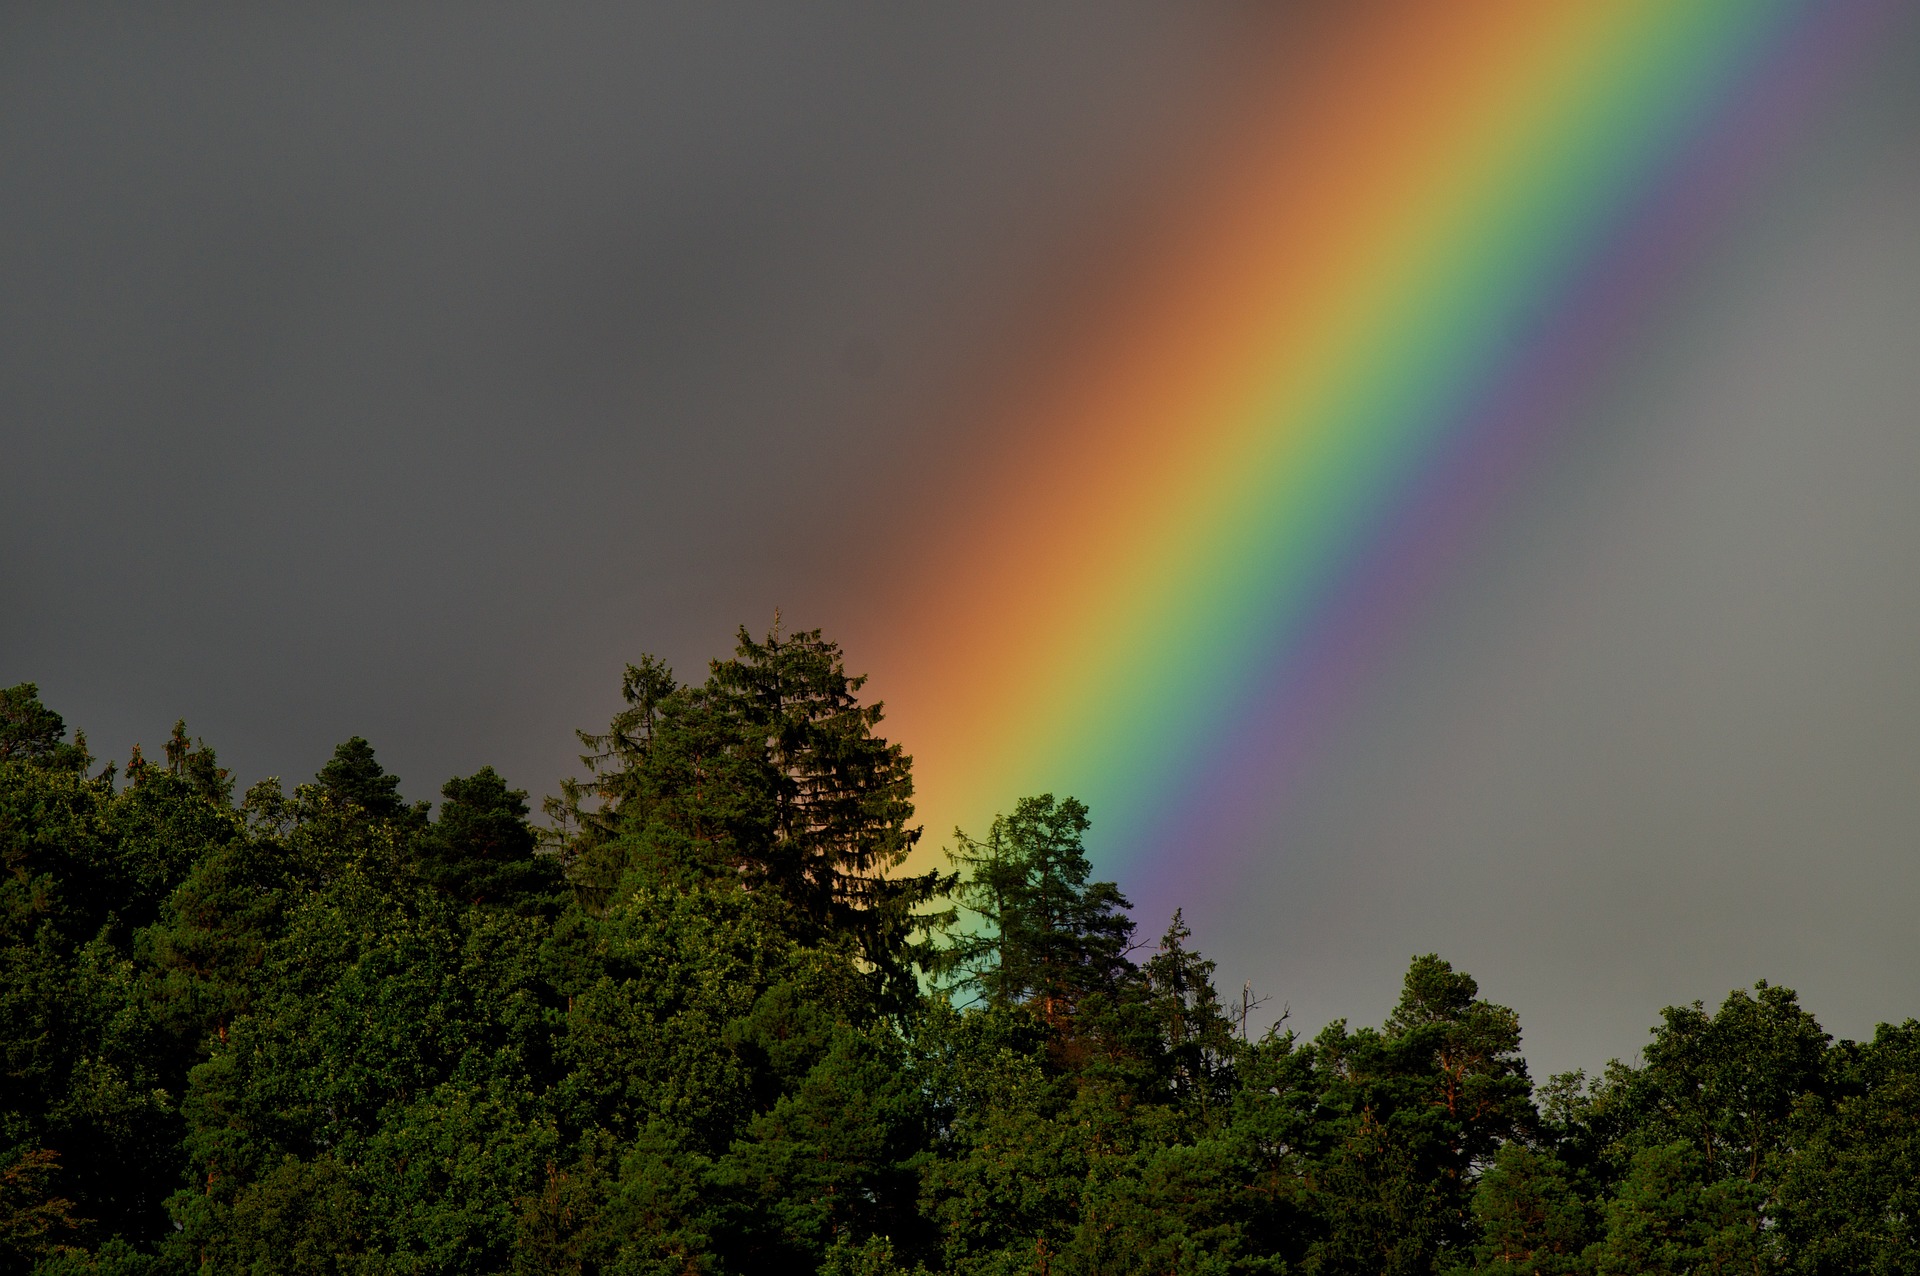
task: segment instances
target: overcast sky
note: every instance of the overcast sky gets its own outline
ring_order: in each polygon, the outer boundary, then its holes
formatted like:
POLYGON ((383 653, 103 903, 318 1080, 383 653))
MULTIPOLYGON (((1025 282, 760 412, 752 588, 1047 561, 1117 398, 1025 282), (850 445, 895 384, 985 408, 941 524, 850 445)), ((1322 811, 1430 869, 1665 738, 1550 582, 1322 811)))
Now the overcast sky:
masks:
POLYGON ((1548 467, 1517 498, 1367 690, 1365 707, 1323 751, 1263 857, 1191 915, 1227 971, 1252 973, 1310 1031, 1336 1015, 1374 1023, 1389 1010, 1407 954, 1436 948, 1479 976, 1488 993, 1520 1009, 1536 1074, 1633 1055, 1660 1006, 1721 998, 1761 977, 1793 987, 1836 1035, 1866 1036, 1920 1011, 1920 309, 1920 23, 1910 17, 1685 274, 1548 467))
MULTIPOLYGON (((28 679, 108 757, 159 743, 179 715, 245 778, 311 775, 340 738, 366 734, 415 798, 488 762, 539 797, 572 766, 572 729, 605 721, 623 662, 651 650, 692 672, 743 622, 828 623, 869 580, 861 541, 911 521, 916 490, 972 446, 963 405, 1009 354, 1003 334, 1082 248, 1083 227, 1155 194, 1207 132, 1270 31, 1253 8, 1192 5, 696 5, 224 9, 7 6, 0 37, 0 684, 28 679)), ((1830 1026, 1853 1034, 1920 1011, 1920 844, 1920 92, 1920 59, 1910 22, 1691 277, 1620 383, 1459 574, 1328 754, 1256 877, 1193 900, 1188 916, 1230 983, 1252 976, 1311 1029, 1335 1014, 1378 1020, 1410 952, 1441 947, 1522 1012, 1539 1065, 1594 1064, 1637 1047, 1657 1008, 1766 976, 1798 985, 1830 1026)))
POLYGON ((309 776, 340 737, 363 732, 420 797, 450 774, 493 762, 538 794, 572 763, 571 728, 605 722, 622 662, 650 649, 696 672, 742 622, 822 623, 859 568, 844 512, 908 508, 913 480, 967 435, 940 427, 943 405, 994 352, 995 333, 1095 212, 1150 191, 1156 170, 1200 129, 1250 25, 1236 10, 1139 5, 691 5, 202 8, 8 7, 0 35, 0 419, 6 442, 0 677, 31 679, 108 754, 160 738, 181 714, 245 775, 309 776))

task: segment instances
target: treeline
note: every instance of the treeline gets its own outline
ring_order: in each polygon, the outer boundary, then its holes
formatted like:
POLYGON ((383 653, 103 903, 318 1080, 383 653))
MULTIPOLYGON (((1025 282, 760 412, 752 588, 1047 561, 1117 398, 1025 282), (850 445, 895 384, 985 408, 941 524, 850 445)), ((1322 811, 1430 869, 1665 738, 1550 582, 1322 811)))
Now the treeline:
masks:
POLYGON ((1138 942, 1125 897, 1089 872, 1084 806, 1034 796, 953 850, 954 874, 901 872, 913 844, 910 764, 817 632, 754 642, 743 631, 736 654, 685 686, 653 659, 627 670, 625 704, 535 829, 525 797, 490 769, 445 783, 437 811, 409 802, 358 737, 291 794, 269 779, 239 797, 212 750, 177 726, 161 757, 101 768, 27 683, 0 695, 0 1038, 0 1268, 31 1273, 1143 1273, 1920 1273, 1920 1023, 1882 1028, 1868 1043, 1833 1042, 1789 991, 1762 983, 1719 1006, 1666 1009, 1639 1063, 1534 1083, 1521 1056, 1518 1018, 1437 956, 1416 958, 1385 1024, 1245 1038, 1178 915, 1158 941, 1138 942))

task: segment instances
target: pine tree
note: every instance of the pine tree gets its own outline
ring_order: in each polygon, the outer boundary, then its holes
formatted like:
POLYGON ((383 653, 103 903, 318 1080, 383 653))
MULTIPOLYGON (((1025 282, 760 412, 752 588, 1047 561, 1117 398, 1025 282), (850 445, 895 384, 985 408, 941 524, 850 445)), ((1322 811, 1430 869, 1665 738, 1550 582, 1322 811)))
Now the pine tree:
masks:
POLYGON ((1448 1175, 1463 1182, 1489 1160, 1500 1143, 1531 1125, 1531 1084, 1520 1052, 1520 1019, 1511 1009, 1479 999, 1477 981, 1434 954, 1415 957, 1405 977, 1402 997, 1386 1024, 1388 1034, 1430 1048, 1435 1104, 1443 1109, 1452 1132, 1448 1175))

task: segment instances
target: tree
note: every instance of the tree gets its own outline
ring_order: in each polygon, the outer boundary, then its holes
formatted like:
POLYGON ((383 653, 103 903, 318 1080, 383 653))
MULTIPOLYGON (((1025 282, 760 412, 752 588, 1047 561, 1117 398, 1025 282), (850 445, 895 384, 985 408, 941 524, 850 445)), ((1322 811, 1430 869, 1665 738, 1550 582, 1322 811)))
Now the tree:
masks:
POLYGON ((1489 1161, 1502 1142, 1527 1130, 1532 1123, 1531 1085, 1520 1049, 1519 1017, 1509 1008, 1478 999, 1478 982, 1435 954, 1415 957, 1405 977, 1402 998, 1385 1024, 1388 1034, 1431 1050, 1433 1089, 1428 1102, 1444 1110, 1450 1139, 1444 1173, 1462 1184, 1489 1161))
POLYGON ((1605 1235, 1594 1251, 1594 1270, 1601 1276, 1686 1276, 1698 1272, 1758 1272, 1779 1266, 1768 1238, 1753 1226, 1758 1194, 1753 1185, 1736 1180, 1716 1179, 1699 1147, 1684 1139, 1640 1149, 1634 1154, 1629 1171, 1605 1206, 1605 1235))
POLYGON ((1475 1177, 1502 1143, 1523 1133, 1532 1122, 1529 1079, 1518 1052, 1519 1024, 1512 1010, 1481 1000, 1474 979, 1432 954, 1414 958, 1404 982, 1401 1000, 1382 1029, 1350 1032, 1342 1022, 1325 1029, 1311 1046, 1321 1097, 1310 1139, 1316 1212, 1324 1231, 1308 1249, 1310 1266, 1329 1273, 1425 1273, 1475 1240, 1470 1209, 1475 1177))
POLYGON ((1491 1166, 1479 1181, 1473 1197, 1473 1215, 1481 1231, 1470 1276, 1577 1276, 1587 1270, 1584 1253, 1592 1235, 1588 1208, 1571 1183, 1567 1168, 1554 1157, 1519 1142, 1509 1142, 1499 1148, 1491 1166))
POLYGON ((1071 797, 1059 800, 1050 794, 1022 799, 1011 814, 997 817, 983 842, 956 830, 952 860, 969 872, 955 891, 960 904, 979 918, 981 929, 956 935, 944 960, 955 989, 996 1005, 1027 1004, 1055 1031, 1069 1036, 1074 1012, 1089 995, 1113 992, 1131 967, 1127 957, 1134 927, 1125 910, 1131 906, 1113 882, 1093 881, 1082 838, 1091 825, 1086 805, 1071 797))
POLYGON ((524 791, 508 788, 504 779, 489 766, 467 778, 451 778, 442 788, 442 806, 430 832, 421 838, 419 854, 424 876, 437 889, 463 902, 511 907, 553 903, 561 884, 558 863, 550 857, 536 855, 536 837, 526 818, 529 812, 524 791))
POLYGON ((177 1106, 193 1050, 173 1035, 149 994, 143 931, 160 917, 171 893, 201 862, 242 835, 239 815, 181 776, 150 766, 139 783, 116 791, 106 776, 88 779, 56 716, 13 697, 15 717, 41 724, 27 733, 34 743, 0 765, 0 1079, 0 1160, 15 1167, 7 1192, 28 1201, 23 1218, 48 1222, 46 1236, 66 1244, 89 1244, 116 1236, 150 1242, 167 1227, 162 1203, 182 1164, 177 1106))
POLYGON ((1665 1009, 1639 1069, 1614 1065, 1594 1095, 1591 1120, 1606 1136, 1604 1176, 1611 1184, 1601 1270, 1639 1270, 1634 1264, 1706 1262, 1775 1265, 1787 1259, 1780 1226, 1780 1186, 1798 1157, 1801 1113, 1822 1105, 1828 1037, 1790 990, 1761 982, 1750 992, 1736 989, 1713 1014, 1699 1004, 1665 1009))
POLYGON ((59 1167, 59 1155, 50 1149, 17 1150, 0 1159, 0 1261, 4 1261, 8 1270, 26 1270, 55 1246, 75 1236, 85 1221, 74 1218, 75 1202, 55 1195, 54 1183, 59 1167))
POLYGON ((37 684, 24 682, 0 690, 0 762, 18 761, 66 769, 83 769, 90 761, 83 740, 71 745, 64 743, 66 728, 62 717, 39 702, 37 684))
POLYGON ((911 763, 902 750, 875 734, 883 706, 857 700, 865 678, 847 675, 840 647, 813 631, 756 642, 742 628, 733 659, 713 662, 704 685, 679 687, 665 664, 647 656, 623 679, 624 708, 604 734, 582 734, 591 778, 553 808, 562 827, 581 830, 563 848, 592 896, 602 903, 629 874, 637 886, 724 880, 783 900, 794 936, 809 944, 845 944, 876 971, 896 1007, 918 995, 911 968, 924 955, 913 939, 934 917, 918 911, 947 888, 943 874, 897 875, 920 833, 911 821, 911 763))
POLYGON ((1829 1052, 1826 1064, 1827 1103, 1801 1102, 1795 1109, 1792 1137, 1797 1151, 1782 1171, 1776 1217, 1785 1246, 1808 1276, 1845 1276, 1862 1273, 1914 1276, 1920 1272, 1920 1022, 1910 1019, 1899 1025, 1882 1024, 1868 1043, 1843 1042, 1829 1052))
POLYGON ((1920 1022, 1881 1026, 1871 1041, 1832 1043, 1791 991, 1766 984, 1664 1013, 1640 1064, 1556 1077, 1533 1095, 1515 1014, 1436 954, 1412 959, 1394 1010, 1379 1027, 1236 1035, 1181 912, 1137 963, 1127 899, 1091 867, 1085 806, 1046 795, 1021 800, 978 840, 957 835, 956 927, 936 956, 920 944, 946 874, 897 875, 913 842, 910 767, 830 642, 775 630, 684 686, 650 657, 627 669, 622 712, 588 744, 589 779, 564 787, 546 855, 528 824, 526 795, 491 768, 447 781, 432 819, 354 736, 291 799, 269 779, 236 804, 212 749, 177 722, 159 761, 98 773, 29 683, 0 692, 0 1270, 54 1276, 163 1276, 191 1272, 742 1273, 1118 1276, 1629 1276, 1689 1273, 1920 1276, 1920 1022), (920 996, 914 966, 933 956, 938 983, 920 996))
POLYGON ((1663 1010, 1664 1021, 1645 1051, 1646 1065, 1633 1076, 1628 1100, 1640 1111, 1651 1143, 1684 1138, 1697 1147, 1709 1175, 1758 1182, 1770 1176, 1770 1160, 1785 1150, 1793 1111, 1802 1096, 1819 1088, 1829 1037, 1799 1004, 1795 992, 1760 981, 1751 992, 1731 992, 1715 1015, 1696 1004, 1663 1010))
POLYGON ((183 779, 194 792, 206 800, 219 805, 228 805, 231 800, 233 781, 229 770, 218 765, 214 750, 207 745, 203 738, 192 744, 187 737, 185 720, 177 720, 165 748, 168 773, 183 779))
POLYGON ((869 959, 899 961, 899 946, 915 925, 911 910, 933 898, 942 885, 939 873, 897 878, 888 875, 908 857, 921 832, 909 823, 913 815, 910 761, 901 749, 873 734, 884 714, 881 704, 861 705, 856 697, 866 678, 846 675, 839 647, 812 630, 782 640, 777 628, 758 644, 741 628, 734 658, 713 666, 707 687, 718 708, 738 721, 749 746, 765 738, 760 763, 769 770, 770 838, 758 873, 793 904, 816 933, 856 935, 869 959))
POLYGON ((337 746, 331 758, 321 769, 316 777, 319 790, 336 804, 346 808, 357 808, 371 818, 398 822, 411 814, 398 792, 399 778, 386 773, 377 760, 373 749, 366 739, 356 735, 337 746))
POLYGON ((1170 1085, 1176 1099, 1193 1104, 1204 1117, 1230 1097, 1234 1082, 1232 1067, 1236 1052, 1232 1023, 1224 1013, 1212 981, 1216 964, 1188 948, 1191 932, 1177 909, 1155 953, 1141 968, 1152 1017, 1159 1026, 1170 1085))

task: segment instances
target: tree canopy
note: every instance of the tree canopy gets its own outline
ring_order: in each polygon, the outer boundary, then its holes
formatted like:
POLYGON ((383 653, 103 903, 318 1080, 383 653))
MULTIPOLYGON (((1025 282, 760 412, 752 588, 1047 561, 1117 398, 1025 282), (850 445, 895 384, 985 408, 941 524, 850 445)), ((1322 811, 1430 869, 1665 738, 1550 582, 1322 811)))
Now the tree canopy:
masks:
POLYGON ((411 803, 365 738, 349 738, 307 784, 255 783, 240 799, 213 750, 177 722, 161 755, 100 766, 28 682, 0 692, 0 1272, 171 1276, 176 1273, 825 1273, 837 1276, 1230 1273, 1612 1276, 1616 1273, 1920 1274, 1920 1022, 1883 1026, 1869 1042, 1833 1041, 1791 991, 1767 983, 1660 1013, 1639 1062, 1535 1081, 1522 1058, 1519 1018, 1439 955, 1417 955, 1383 1024, 1253 1034, 1226 1007, 1182 914, 1143 943, 1128 900, 1088 852, 1096 815, 1070 796, 1020 797, 978 837, 955 831, 951 872, 906 870, 914 846, 911 765, 830 640, 775 629, 684 684, 651 656, 626 669, 620 711, 604 731, 583 732, 585 776, 562 784, 536 827, 526 793, 488 766, 411 803))

